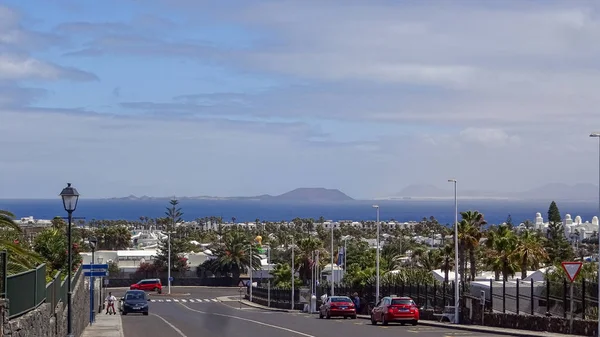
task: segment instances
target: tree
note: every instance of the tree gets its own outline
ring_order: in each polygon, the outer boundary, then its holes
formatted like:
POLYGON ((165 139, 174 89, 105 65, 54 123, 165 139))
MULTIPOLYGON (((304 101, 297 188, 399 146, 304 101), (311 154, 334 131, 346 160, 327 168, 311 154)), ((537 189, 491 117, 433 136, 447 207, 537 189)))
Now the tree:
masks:
POLYGON ((560 212, 556 203, 552 201, 548 210, 548 218, 549 222, 548 227, 546 245, 546 249, 549 258, 552 263, 560 263, 564 261, 568 261, 573 258, 574 252, 564 234, 564 229, 560 212))
POLYGON ((249 273, 251 269, 259 269, 261 265, 261 260, 257 245, 251 244, 252 240, 246 236, 244 232, 240 230, 235 230, 230 232, 222 238, 222 243, 213 245, 212 250, 217 259, 209 260, 205 267, 215 274, 231 274, 235 280, 239 279, 240 273, 246 269, 249 273))
POLYGON ((505 222, 505 223, 508 227, 508 228, 512 230, 514 226, 513 222, 512 217, 509 213, 508 216, 505 222))
POLYGON ((165 213, 167 217, 164 223, 168 237, 168 238, 160 241, 156 257, 154 263, 156 267, 160 272, 168 269, 169 261, 171 267, 171 271, 181 272, 186 271, 189 269, 184 254, 192 249, 191 248, 189 242, 182 238, 172 238, 171 235, 174 231, 175 225, 182 222, 183 211, 178 207, 179 201, 175 199, 169 201, 170 205, 165 213), (170 261, 169 258, 169 250, 170 252, 170 261))
MULTIPOLYGON (((68 243, 66 234, 63 229, 50 227, 45 229, 37 235, 34 241, 34 251, 44 258, 47 262, 49 268, 52 272, 59 271, 68 271, 68 243)), ((76 270, 82 260, 78 243, 72 243, 72 269, 76 270)))

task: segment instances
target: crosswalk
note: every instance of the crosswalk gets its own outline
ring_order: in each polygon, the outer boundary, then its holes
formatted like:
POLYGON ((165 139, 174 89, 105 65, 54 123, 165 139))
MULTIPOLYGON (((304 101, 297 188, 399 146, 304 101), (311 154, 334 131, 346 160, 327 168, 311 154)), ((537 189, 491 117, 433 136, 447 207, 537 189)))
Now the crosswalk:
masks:
POLYGON ((183 298, 166 298, 162 299, 152 299, 148 300, 151 302, 160 303, 214 303, 221 302, 217 299, 205 299, 183 298))

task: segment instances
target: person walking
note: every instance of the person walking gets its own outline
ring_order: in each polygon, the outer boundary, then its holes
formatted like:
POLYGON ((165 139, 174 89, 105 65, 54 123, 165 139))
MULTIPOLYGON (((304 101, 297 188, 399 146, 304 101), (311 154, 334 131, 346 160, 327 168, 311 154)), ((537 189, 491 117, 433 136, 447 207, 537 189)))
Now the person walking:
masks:
POLYGON ((361 312, 360 311, 360 297, 359 297, 357 292, 356 291, 353 295, 352 300, 355 306, 356 312, 357 313, 361 312))
POLYGON ((112 292, 109 292, 109 293, 105 300, 107 304, 106 308, 106 314, 116 314, 115 307, 114 309, 114 304, 116 301, 116 297, 112 295, 112 292))

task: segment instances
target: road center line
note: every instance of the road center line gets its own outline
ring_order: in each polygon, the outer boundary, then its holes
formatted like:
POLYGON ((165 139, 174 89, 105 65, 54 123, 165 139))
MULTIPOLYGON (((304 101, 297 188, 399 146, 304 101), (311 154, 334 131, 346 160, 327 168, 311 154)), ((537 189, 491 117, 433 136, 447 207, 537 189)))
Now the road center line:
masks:
POLYGON ((269 324, 262 322, 250 319, 229 315, 217 313, 209 313, 198 310, 193 309, 184 304, 178 303, 183 306, 189 310, 199 313, 231 318, 234 319, 245 321, 256 324, 280 330, 285 331, 302 336, 307 337, 315 337, 315 336, 298 331, 278 326, 269 324))
POLYGON ((188 337, 179 329, 174 325, 162 317, 156 314, 152 313, 150 314, 153 316, 155 316, 162 320, 164 322, 174 330, 182 337, 188 337))

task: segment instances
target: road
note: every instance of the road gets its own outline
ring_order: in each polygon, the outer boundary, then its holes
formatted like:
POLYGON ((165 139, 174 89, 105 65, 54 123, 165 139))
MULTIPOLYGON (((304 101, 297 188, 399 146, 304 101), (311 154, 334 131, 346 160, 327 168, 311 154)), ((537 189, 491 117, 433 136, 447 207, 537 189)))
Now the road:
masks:
MULTIPOLYGON (((216 288, 174 288, 171 296, 165 295, 159 296, 151 295, 150 316, 132 315, 122 316, 124 337, 182 337, 203 336, 226 337, 329 337, 333 336, 358 337, 368 337, 374 334, 378 337, 406 336, 425 337, 499 337, 500 335, 488 334, 444 328, 421 326, 404 326, 391 324, 387 326, 372 326, 368 320, 360 319, 340 319, 322 320, 313 314, 274 312, 240 305, 237 300, 221 301, 216 300, 225 296, 238 297, 238 289, 216 288)), ((118 297, 122 295, 124 291, 113 290, 113 294, 118 297)))

